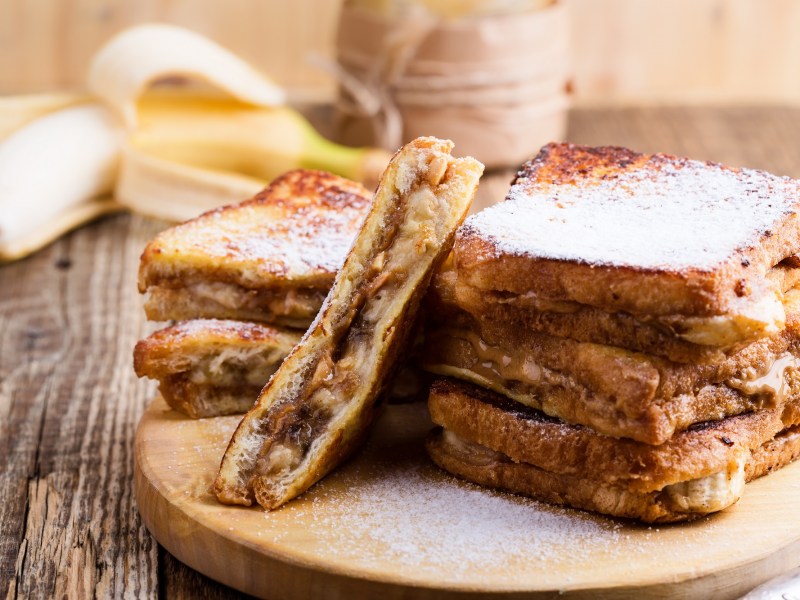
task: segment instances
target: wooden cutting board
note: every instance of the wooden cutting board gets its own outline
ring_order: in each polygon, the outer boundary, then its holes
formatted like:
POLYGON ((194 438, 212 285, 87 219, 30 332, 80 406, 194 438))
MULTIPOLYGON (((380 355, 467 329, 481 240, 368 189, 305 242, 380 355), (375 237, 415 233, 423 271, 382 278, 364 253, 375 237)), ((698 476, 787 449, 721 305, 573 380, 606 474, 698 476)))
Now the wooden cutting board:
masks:
POLYGON ((424 404, 388 406, 363 452, 303 496, 274 512, 218 504, 208 491, 238 416, 193 421, 171 410, 158 398, 144 414, 136 435, 136 493, 143 520, 159 542, 178 559, 214 579, 255 596, 279 599, 319 598, 338 599, 462 598, 467 596, 551 598, 562 592, 568 598, 608 597, 613 598, 735 598, 764 581, 800 564, 800 462, 747 485, 743 499, 729 511, 685 525, 644 526, 554 507, 458 481, 434 467, 424 454, 423 439, 430 427, 424 404))

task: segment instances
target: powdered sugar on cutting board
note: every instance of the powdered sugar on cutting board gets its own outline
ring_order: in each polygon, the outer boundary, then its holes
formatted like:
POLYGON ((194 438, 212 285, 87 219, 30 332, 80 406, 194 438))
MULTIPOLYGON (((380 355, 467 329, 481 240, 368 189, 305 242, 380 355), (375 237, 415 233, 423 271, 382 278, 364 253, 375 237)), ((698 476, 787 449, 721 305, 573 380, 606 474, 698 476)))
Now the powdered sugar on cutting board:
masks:
POLYGON ((454 574, 482 568, 495 568, 541 560, 583 561, 600 544, 611 549, 618 537, 619 526, 611 521, 604 521, 529 500, 498 493, 467 484, 434 471, 434 467, 409 466, 385 472, 355 488, 344 491, 328 489, 317 490, 310 505, 297 509, 310 511, 312 525, 309 532, 324 537, 329 552, 368 562, 372 559, 433 571, 447 570, 454 574), (379 550, 376 554, 365 553, 364 548, 379 550))
POLYGON ((567 571, 580 568, 600 551, 613 556, 624 533, 622 523, 578 511, 551 506, 530 499, 494 491, 456 479, 435 467, 423 452, 424 436, 431 426, 424 405, 390 406, 378 423, 369 443, 357 459, 330 475, 297 500, 272 513, 263 513, 264 535, 286 544, 297 531, 284 529, 284 523, 303 523, 303 540, 313 539, 318 555, 325 555, 354 568, 381 571, 389 564, 398 573, 446 573, 451 581, 476 582, 487 570, 507 570, 510 583, 516 576, 529 577, 533 564, 561 564, 567 571))
POLYGON ((710 269, 726 261, 737 250, 757 244, 766 231, 772 230, 792 211, 800 195, 799 182, 753 170, 733 170, 696 161, 675 159, 674 162, 652 161, 637 169, 615 171, 612 176, 577 178, 575 182, 558 185, 522 178, 510 189, 507 200, 468 219, 461 231, 462 236, 475 235, 491 242, 500 253, 582 262, 589 264, 675 270, 691 267, 710 269))

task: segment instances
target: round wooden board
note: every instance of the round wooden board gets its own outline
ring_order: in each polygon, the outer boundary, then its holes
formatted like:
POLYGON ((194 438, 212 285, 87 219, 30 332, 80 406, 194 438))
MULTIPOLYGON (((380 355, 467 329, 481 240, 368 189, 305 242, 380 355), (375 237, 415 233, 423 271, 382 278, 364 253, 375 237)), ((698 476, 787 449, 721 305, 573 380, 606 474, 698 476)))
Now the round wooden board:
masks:
POLYGON ((135 482, 138 505, 145 523, 159 542, 179 560, 214 579, 255 596, 289 600, 303 598, 360 598, 373 599, 476 597, 552 597, 667 598, 689 597, 735 598, 764 581, 800 565, 800 463, 749 484, 741 501, 726 512, 688 524, 649 527, 554 507, 460 482, 435 468, 424 454, 423 439, 430 427, 424 405, 387 406, 367 445, 356 457, 298 499, 275 511, 219 505, 208 491, 238 416, 193 421, 171 410, 158 398, 144 414, 137 432, 135 482))

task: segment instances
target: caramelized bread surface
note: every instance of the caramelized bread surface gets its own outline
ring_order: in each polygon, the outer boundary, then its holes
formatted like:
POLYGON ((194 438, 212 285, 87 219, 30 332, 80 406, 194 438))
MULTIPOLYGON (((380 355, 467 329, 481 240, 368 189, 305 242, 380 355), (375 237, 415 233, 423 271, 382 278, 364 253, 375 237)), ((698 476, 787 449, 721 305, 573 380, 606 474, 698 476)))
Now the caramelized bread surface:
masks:
POLYGON ((368 209, 371 195, 362 185, 328 173, 310 170, 296 170, 281 176, 255 197, 238 205, 222 207, 160 233, 143 251, 139 271, 139 291, 148 295, 145 308, 149 318, 155 320, 198 318, 230 318, 274 322, 305 328, 313 320, 339 268, 368 209))
POLYGON ((413 327, 414 316, 433 272, 451 249, 454 233, 465 217, 482 171, 482 165, 471 158, 455 159, 449 154, 453 143, 431 138, 419 138, 399 150, 385 171, 368 214, 316 320, 265 387, 256 404, 241 421, 225 453, 212 491, 222 503, 251 505, 255 500, 265 508, 275 508, 303 492, 346 458, 359 445, 367 431, 375 404, 413 327))
POLYGON ((660 490, 666 485, 708 476, 726 469, 743 449, 752 452, 786 429, 800 424, 797 419, 800 394, 790 401, 791 409, 784 407, 755 411, 714 421, 703 422, 677 434, 659 446, 603 435, 588 427, 569 424, 500 395, 465 382, 447 378, 434 380, 429 396, 429 408, 433 422, 453 432, 462 438, 503 453, 515 461, 529 463, 546 470, 622 486, 640 492, 660 490))
POLYGON ((792 400, 790 409, 764 410, 697 425, 659 446, 609 438, 586 427, 567 424, 475 386, 454 380, 441 379, 434 383, 428 400, 433 421, 445 429, 431 435, 427 448, 435 462, 448 471, 480 484, 511 490, 548 501, 613 515, 651 521, 680 521, 723 509, 738 500, 745 482, 789 463, 800 455, 800 430, 797 407, 799 400, 792 400))
POLYGON ((742 329, 770 334, 782 327, 781 288, 766 275, 777 264, 800 251, 800 222, 797 217, 800 182, 749 169, 740 169, 661 154, 646 155, 615 147, 593 148, 568 144, 549 144, 521 168, 505 200, 469 218, 458 233, 455 245, 455 265, 460 281, 479 291, 544 300, 569 302, 646 317, 732 317, 742 329))
POLYGON ((744 478, 737 473, 724 474, 710 482, 702 481, 676 484, 676 491, 635 492, 624 488, 564 474, 549 472, 527 463, 516 462, 503 455, 480 445, 446 436, 447 432, 437 431, 430 436, 426 445, 429 455, 438 466, 454 475, 479 485, 529 496, 546 502, 595 512, 615 517, 634 519, 649 523, 666 523, 686 521, 725 509, 737 502, 744 490, 744 483, 785 466, 800 457, 800 427, 792 427, 752 453, 744 466, 744 478), (710 484, 719 490, 702 503, 687 503, 684 498, 708 494, 704 488, 710 484), (699 489, 692 495, 693 488, 699 489))
MULTIPOLYGON (((454 270, 439 272, 432 282, 429 300, 437 306, 443 302, 459 307, 473 316, 485 320, 502 321, 516 328, 581 341, 621 347, 634 351, 664 357, 675 362, 688 363, 716 362, 746 345, 768 334, 762 326, 749 327, 753 322, 743 324, 741 320, 721 318, 653 318, 633 315, 624 311, 610 312, 596 307, 571 302, 542 300, 529 295, 514 295, 477 289, 460 281, 454 270)), ((768 276, 783 292, 784 314, 797 309, 797 294, 791 299, 791 292, 800 282, 800 268, 780 266, 771 270, 768 276)))

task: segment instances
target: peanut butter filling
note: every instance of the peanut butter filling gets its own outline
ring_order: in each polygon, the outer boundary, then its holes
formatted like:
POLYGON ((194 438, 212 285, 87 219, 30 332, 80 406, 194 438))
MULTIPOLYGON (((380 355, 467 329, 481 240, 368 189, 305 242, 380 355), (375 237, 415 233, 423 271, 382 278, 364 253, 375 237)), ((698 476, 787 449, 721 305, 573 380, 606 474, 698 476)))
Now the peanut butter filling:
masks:
MULTIPOLYGON (((484 380, 480 383, 504 394, 515 387, 515 383, 520 383, 538 388, 549 385, 557 385, 567 376, 540 364, 524 352, 517 352, 488 343, 473 331, 460 328, 437 332, 445 343, 449 338, 468 344, 468 349, 474 359, 472 365, 461 364, 453 366, 470 371, 484 380)), ((781 404, 786 398, 787 388, 785 374, 790 370, 800 368, 800 360, 789 352, 785 352, 776 358, 764 372, 758 372, 751 368, 745 369, 739 376, 726 380, 723 384, 751 396, 762 396, 772 405, 781 404)), ((437 365, 430 365, 433 371, 438 372, 437 365)), ((512 395, 517 401, 522 400, 518 395, 512 395)), ((435 336, 432 343, 437 344, 435 336)))
POLYGON ((771 398, 774 404, 780 404, 785 400, 787 391, 786 379, 785 375, 788 370, 795 370, 800 368, 800 360, 787 351, 779 356, 765 371, 759 372, 754 369, 749 369, 744 372, 741 377, 734 378, 727 380, 725 384, 748 395, 762 395, 771 398))
POLYGON ((305 390, 294 406, 286 406, 282 417, 269 419, 271 427, 266 436, 272 443, 264 446, 257 470, 265 474, 270 475, 296 469, 316 441, 343 410, 361 382, 367 380, 375 360, 374 352, 382 345, 382 340, 372 339, 377 323, 393 313, 394 298, 407 281, 409 272, 414 267, 408 262, 423 254, 429 254, 437 250, 432 223, 435 217, 436 196, 427 184, 434 186, 444 177, 447 162, 431 165, 427 180, 419 183, 410 193, 403 210, 398 210, 387 228, 383 250, 377 253, 371 264, 371 272, 353 296, 352 307, 352 320, 341 325, 339 346, 322 356, 316 365, 305 390))

